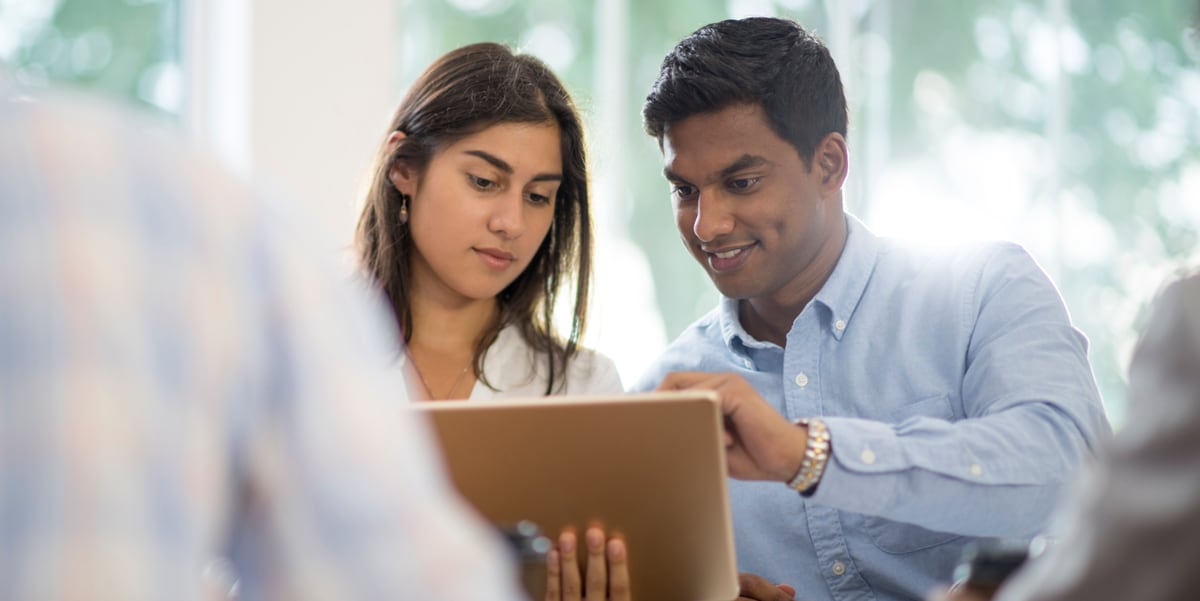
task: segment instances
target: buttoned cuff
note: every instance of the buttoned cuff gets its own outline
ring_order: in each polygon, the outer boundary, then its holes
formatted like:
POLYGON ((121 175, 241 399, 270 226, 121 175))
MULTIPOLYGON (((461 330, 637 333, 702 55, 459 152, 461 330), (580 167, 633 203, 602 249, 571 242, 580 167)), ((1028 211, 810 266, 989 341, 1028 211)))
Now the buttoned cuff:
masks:
POLYGON ((825 417, 823 420, 831 435, 832 454, 819 485, 809 499, 814 502, 854 512, 876 515, 892 504, 895 496, 897 479, 887 478, 862 479, 862 475, 904 471, 911 468, 903 456, 899 440, 891 424, 854 418, 825 417))

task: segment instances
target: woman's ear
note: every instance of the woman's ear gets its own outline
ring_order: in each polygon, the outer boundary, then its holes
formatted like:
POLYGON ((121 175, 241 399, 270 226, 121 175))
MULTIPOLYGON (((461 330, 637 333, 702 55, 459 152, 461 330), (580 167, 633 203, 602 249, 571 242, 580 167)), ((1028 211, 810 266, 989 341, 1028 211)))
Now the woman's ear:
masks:
MULTIPOLYGON (((396 189, 403 193, 411 195, 416 183, 411 169, 400 161, 394 161, 389 165, 388 172, 388 178, 396 189)), ((395 131, 387 137, 386 146, 388 156, 392 156, 398 146, 407 137, 405 133, 401 131, 395 131)))
POLYGON ((386 146, 389 153, 394 152, 396 148, 407 136, 403 131, 394 131, 389 136, 386 142, 386 146))

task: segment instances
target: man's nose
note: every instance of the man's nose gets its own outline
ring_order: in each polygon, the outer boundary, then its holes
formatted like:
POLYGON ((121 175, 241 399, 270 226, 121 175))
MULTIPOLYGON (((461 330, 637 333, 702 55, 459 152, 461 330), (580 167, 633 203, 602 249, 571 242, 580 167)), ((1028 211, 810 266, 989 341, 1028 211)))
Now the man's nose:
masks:
POLYGON ((732 232, 734 220, 723 200, 712 193, 701 193, 697 200, 696 211, 693 224, 693 232, 700 241, 709 242, 732 232))

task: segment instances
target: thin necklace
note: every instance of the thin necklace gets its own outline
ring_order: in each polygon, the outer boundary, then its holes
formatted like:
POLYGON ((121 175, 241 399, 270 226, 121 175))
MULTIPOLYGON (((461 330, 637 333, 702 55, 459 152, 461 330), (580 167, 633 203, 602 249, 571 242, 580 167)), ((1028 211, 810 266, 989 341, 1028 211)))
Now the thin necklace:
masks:
POLYGON ((458 375, 444 397, 437 397, 432 389, 426 381, 420 368, 416 360, 415 356, 410 347, 408 354, 410 360, 420 382, 430 397, 430 400, 446 400, 450 399, 458 388, 470 367, 473 364, 469 361, 458 375))

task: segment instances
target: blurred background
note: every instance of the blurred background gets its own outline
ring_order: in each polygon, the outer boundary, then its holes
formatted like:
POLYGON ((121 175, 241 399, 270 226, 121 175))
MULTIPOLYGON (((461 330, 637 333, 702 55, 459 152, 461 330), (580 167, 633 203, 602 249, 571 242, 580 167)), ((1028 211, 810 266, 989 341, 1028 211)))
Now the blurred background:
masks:
POLYGON ((305 206, 330 253, 352 260, 348 251, 367 165, 406 86, 433 58, 454 47, 483 39, 503 42, 541 57, 567 81, 589 124, 597 232, 598 271, 588 343, 615 358, 628 385, 670 339, 717 303, 716 291, 677 240, 657 145, 641 131, 640 107, 664 54, 681 38, 705 23, 729 17, 772 15, 794 17, 827 41, 841 69, 851 107, 851 173, 846 188, 847 207, 878 233, 933 245, 999 237, 1026 245, 1059 286, 1076 324, 1091 340, 1090 357, 1112 420, 1124 422, 1125 368, 1146 307, 1164 281, 1186 266, 1200 265, 1200 71, 1200 37, 1190 30, 1193 3, 1180 0, 362 0, 343 3, 303 0, 0 0, 0 61, 12 79, 39 86, 57 82, 97 91, 157 115, 165 126, 181 129, 233 169, 305 206))

